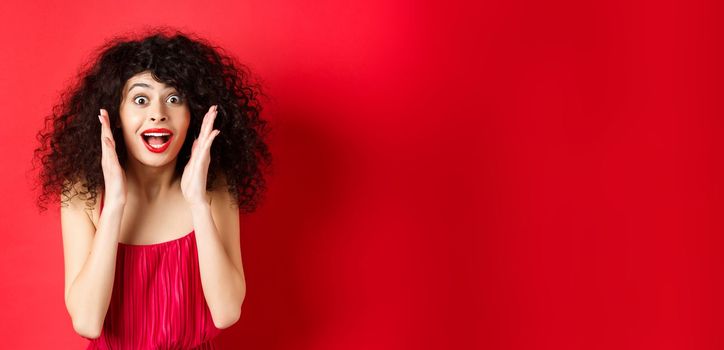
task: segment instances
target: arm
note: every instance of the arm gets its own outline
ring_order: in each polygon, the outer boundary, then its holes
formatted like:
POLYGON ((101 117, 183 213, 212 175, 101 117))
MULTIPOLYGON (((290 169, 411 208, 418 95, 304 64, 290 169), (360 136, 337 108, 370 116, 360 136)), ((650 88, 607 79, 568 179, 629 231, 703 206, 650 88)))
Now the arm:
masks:
POLYGON ((124 208, 124 203, 106 202, 100 217, 97 231, 88 215, 84 211, 84 203, 76 197, 71 200, 69 207, 61 207, 61 221, 65 262, 65 303, 72 320, 73 326, 76 332, 85 338, 94 339, 100 335, 105 317, 109 306, 114 281, 117 246, 121 220, 124 208))
POLYGON ((234 324, 239 319, 242 305, 246 292, 246 286, 241 259, 239 239, 239 213, 237 208, 231 205, 231 201, 224 185, 221 189, 212 193, 210 205, 205 203, 192 206, 192 215, 194 228, 196 235, 199 263, 199 268, 204 295, 212 315, 215 326, 220 329, 226 328, 234 324))

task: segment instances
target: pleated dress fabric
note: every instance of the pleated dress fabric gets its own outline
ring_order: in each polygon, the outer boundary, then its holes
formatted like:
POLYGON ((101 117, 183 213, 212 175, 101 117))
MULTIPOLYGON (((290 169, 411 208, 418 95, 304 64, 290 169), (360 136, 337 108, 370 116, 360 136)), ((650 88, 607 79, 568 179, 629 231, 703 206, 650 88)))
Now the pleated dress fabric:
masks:
POLYGON ((92 340, 86 349, 218 349, 213 339, 222 331, 213 324, 210 311, 204 297, 200 277, 195 235, 193 231, 180 238, 170 241, 147 245, 135 245, 118 243, 114 285, 110 302, 100 337, 92 340))

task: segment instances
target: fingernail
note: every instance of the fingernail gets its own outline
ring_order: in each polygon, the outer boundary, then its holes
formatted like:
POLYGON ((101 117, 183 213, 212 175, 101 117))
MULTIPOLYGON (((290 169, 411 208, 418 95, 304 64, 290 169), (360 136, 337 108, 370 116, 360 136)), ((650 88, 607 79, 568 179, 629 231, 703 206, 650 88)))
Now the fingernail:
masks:
POLYGON ((98 118, 102 125, 103 120, 102 122, 102 118, 99 114, 98 117, 98 118))

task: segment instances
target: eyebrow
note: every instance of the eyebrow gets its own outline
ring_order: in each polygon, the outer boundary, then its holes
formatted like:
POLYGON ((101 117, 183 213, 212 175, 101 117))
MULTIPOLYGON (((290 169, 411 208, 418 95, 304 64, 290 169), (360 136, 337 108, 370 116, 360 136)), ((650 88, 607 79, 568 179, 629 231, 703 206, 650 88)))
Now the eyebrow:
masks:
MULTIPOLYGON (((151 85, 144 83, 135 83, 131 85, 127 91, 128 92, 129 92, 135 87, 145 87, 150 89, 154 89, 151 85)), ((174 89, 173 87, 169 87, 165 89, 168 90, 174 89)))
POLYGON ((128 92, 130 92, 133 88, 138 86, 140 87, 144 87, 152 89, 154 88, 148 84, 144 83, 133 83, 135 84, 131 85, 127 91, 128 92))

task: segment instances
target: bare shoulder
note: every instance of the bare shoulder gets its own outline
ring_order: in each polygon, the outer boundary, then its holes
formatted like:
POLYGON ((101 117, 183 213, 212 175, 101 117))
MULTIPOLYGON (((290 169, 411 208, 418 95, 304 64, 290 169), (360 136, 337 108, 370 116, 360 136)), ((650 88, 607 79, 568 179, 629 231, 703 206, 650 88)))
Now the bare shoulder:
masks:
POLYGON ((228 189, 228 183, 225 174, 221 173, 216 177, 213 189, 210 193, 211 201, 212 208, 216 207, 218 209, 223 203, 227 207, 231 206, 232 208, 236 207, 234 200, 228 189))
POLYGON ((87 188, 80 182, 73 183, 72 185, 66 182, 65 188, 68 188, 68 193, 61 193, 62 206, 68 207, 68 209, 78 212, 83 212, 91 221, 96 228, 99 215, 100 204, 103 196, 103 192, 101 188, 96 188, 97 196, 94 203, 89 203, 90 195, 87 188))
POLYGON ((229 193, 228 184, 225 176, 219 175, 216 179, 215 187, 210 194, 210 207, 212 215, 217 226, 221 231, 222 236, 225 236, 229 243, 233 243, 234 239, 230 236, 238 236, 240 223, 239 222, 239 209, 233 198, 231 193, 229 193))
POLYGON ((71 184, 70 182, 66 181, 63 187, 67 190, 60 193, 61 203, 61 207, 66 207, 73 210, 84 211, 91 218, 91 212, 99 207, 102 191, 99 189, 95 189, 98 194, 94 205, 88 206, 88 201, 90 198, 90 194, 82 182, 76 182, 71 184))
POLYGON ((60 212, 61 226, 64 254, 65 276, 65 297, 67 302, 68 291, 73 281, 78 274, 90 250, 93 238, 96 230, 86 206, 87 194, 83 195, 84 189, 80 184, 70 184, 66 183, 66 191, 60 194, 62 202, 60 212))

